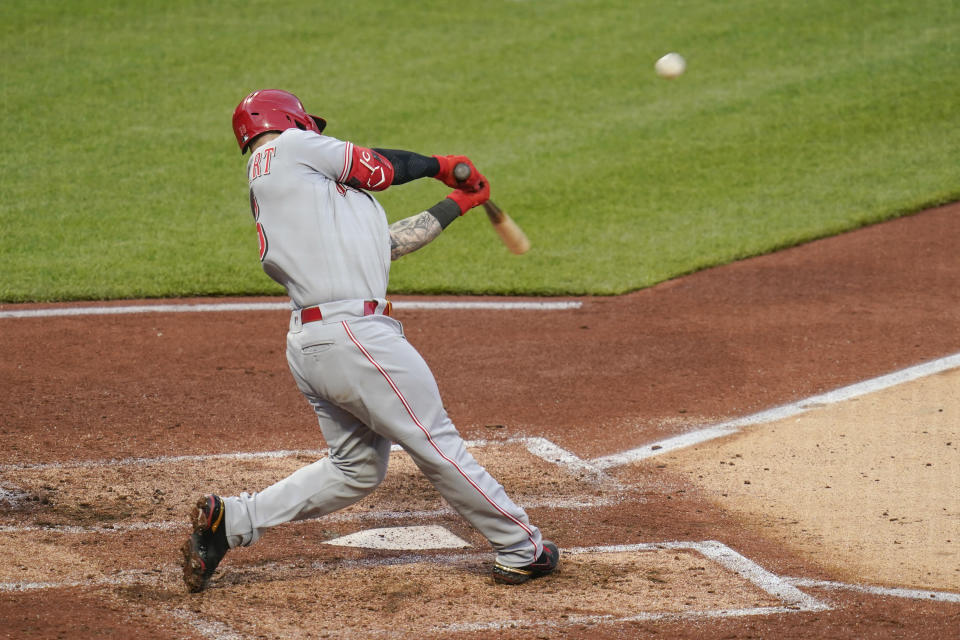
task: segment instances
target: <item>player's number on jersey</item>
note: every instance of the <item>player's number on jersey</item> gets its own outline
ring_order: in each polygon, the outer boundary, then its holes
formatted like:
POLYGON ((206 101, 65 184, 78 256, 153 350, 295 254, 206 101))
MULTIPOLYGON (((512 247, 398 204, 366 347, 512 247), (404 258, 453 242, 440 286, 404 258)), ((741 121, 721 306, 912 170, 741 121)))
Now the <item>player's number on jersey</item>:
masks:
POLYGON ((268 244, 266 234, 262 224, 259 221, 259 206, 252 189, 250 191, 250 201, 251 211, 255 221, 258 236, 259 250, 259 258, 261 262, 264 260, 268 248, 268 244))

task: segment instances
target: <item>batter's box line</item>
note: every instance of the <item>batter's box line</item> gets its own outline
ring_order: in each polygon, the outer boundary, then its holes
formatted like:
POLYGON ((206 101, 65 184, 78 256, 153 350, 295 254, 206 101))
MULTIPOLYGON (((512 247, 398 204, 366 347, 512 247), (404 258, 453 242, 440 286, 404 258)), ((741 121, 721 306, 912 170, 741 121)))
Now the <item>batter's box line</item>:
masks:
POLYGON ((698 553, 745 579, 773 597, 783 602, 784 606, 778 606, 675 612, 640 612, 633 615, 618 617, 611 615, 570 615, 561 622, 550 620, 531 621, 522 619, 451 625, 439 628, 432 628, 428 632, 479 632, 532 627, 539 628, 561 628, 574 625, 588 625, 611 624, 645 621, 656 621, 725 618, 832 610, 831 606, 801 591, 784 579, 772 573, 718 541, 688 542, 641 543, 629 545, 599 546, 562 549, 562 553, 571 555, 595 553, 623 553, 665 550, 690 550, 698 553))
POLYGON ((564 618, 562 622, 552 621, 533 621, 521 619, 496 621, 487 623, 458 624, 428 629, 426 633, 449 632, 447 633, 494 631, 528 628, 550 628, 557 629, 577 625, 594 625, 636 622, 677 621, 697 619, 726 618, 780 614, 796 612, 798 610, 787 607, 758 607, 752 608, 694 611, 686 612, 642 612, 632 616, 616 617, 612 615, 581 615, 571 614, 564 618))
MULTIPOLYGON (((832 590, 845 590, 880 596, 939 602, 960 603, 960 593, 891 587, 881 587, 815 579, 777 576, 718 541, 689 542, 685 541, 664 542, 563 548, 561 553, 568 555, 595 553, 622 553, 667 550, 692 550, 734 572, 769 594, 785 602, 784 607, 765 607, 683 613, 643 613, 617 621, 652 620, 674 617, 728 617, 786 612, 827 610, 831 608, 800 591, 798 587, 832 590)), ((0 592, 10 592, 113 585, 158 584, 171 576, 179 576, 180 571, 171 569, 167 577, 153 570, 125 570, 113 575, 84 580, 59 582, 16 582, 0 583, 0 592)), ((461 552, 442 554, 409 553, 378 558, 363 558, 335 561, 326 560, 309 563, 306 568, 316 571, 328 570, 335 566, 357 568, 428 562, 452 565, 460 564, 488 554, 482 551, 461 552)), ((246 568, 227 568, 227 573, 268 574, 281 574, 305 568, 302 563, 288 565, 274 562, 246 568)), ((184 523, 175 523, 180 528, 185 528, 184 523)), ((294 526, 304 523, 290 523, 294 526)))
POLYGON ((564 553, 571 555, 593 553, 623 553, 665 550, 687 550, 696 552, 745 579, 770 595, 781 601, 792 611, 822 611, 831 609, 828 605, 801 591, 785 579, 765 569, 758 564, 733 550, 722 542, 711 540, 697 542, 679 541, 652 543, 641 543, 626 545, 583 547, 564 549, 564 553))
POLYGON ((588 466, 600 470, 610 469, 675 451, 736 433, 747 427, 769 423, 803 414, 813 409, 838 403, 960 367, 960 352, 948 356, 843 387, 795 402, 685 433, 629 450, 600 457, 585 462, 588 466))
MULTIPOLYGON (((40 591, 54 589, 81 588, 92 588, 104 586, 121 586, 158 585, 161 581, 161 574, 152 570, 124 570, 109 576, 89 577, 83 580, 68 580, 60 582, 42 581, 0 582, 0 593, 7 592, 17 592, 40 591)), ((180 575, 180 570, 167 572, 173 575, 180 575)))
MULTIPOLYGON (((0 525, 0 532, 13 534, 37 532, 84 535, 120 534, 141 531, 188 531, 190 526, 186 520, 120 523, 109 525, 89 526, 67 525, 0 525)), ((384 510, 353 512, 338 512, 317 518, 285 523, 283 527, 302 527, 315 526, 326 523, 404 520, 418 521, 456 515, 456 511, 448 506, 437 509, 402 511, 388 511, 384 510)), ((545 508, 572 510, 580 510, 617 505, 623 501, 618 498, 608 497, 573 498, 525 499, 518 497, 516 501, 526 509, 545 508)))
POLYGON ((783 578, 786 582, 798 587, 814 588, 832 590, 844 590, 864 593, 872 595, 941 602, 960 603, 960 593, 893 587, 884 587, 854 584, 833 581, 803 578, 783 578))
POLYGON ((0 473, 14 471, 62 469, 87 468, 101 468, 125 466, 146 466, 156 464, 169 464, 183 462, 202 462, 219 459, 228 460, 242 460, 273 459, 304 456, 320 458, 326 456, 329 450, 325 449, 280 450, 253 452, 236 452, 171 456, 114 458, 110 459, 66 461, 59 462, 10 464, 0 465, 0 473))
POLYGON ((801 591, 784 579, 774 574, 719 541, 687 542, 683 541, 606 546, 598 546, 561 549, 563 554, 570 555, 597 553, 623 553, 674 550, 694 551, 743 578, 773 597, 783 602, 782 606, 759 607, 678 612, 640 612, 633 615, 618 617, 611 615, 570 615, 561 622, 554 621, 502 620, 484 623, 458 624, 440 628, 433 628, 429 632, 478 632, 530 627, 545 628, 558 628, 582 624, 586 625, 611 624, 645 621, 660 621, 742 617, 804 612, 829 611, 832 607, 801 591))
MULTIPOLYGON (((101 468, 119 466, 140 466, 186 462, 204 462, 212 460, 241 460, 274 459, 290 457, 309 457, 318 459, 328 455, 329 448, 315 449, 278 450, 254 452, 236 452, 188 455, 145 457, 132 457, 117 459, 87 460, 38 463, 0 464, 0 473, 30 470, 39 470, 81 468, 101 468)), ((607 482, 612 480, 601 468, 582 459, 545 438, 539 437, 520 437, 501 440, 478 439, 464 441, 467 448, 478 448, 519 443, 523 445, 531 454, 553 464, 598 480, 607 482)), ((395 444, 391 446, 391 452, 403 452, 402 446, 395 444)))
MULTIPOLYGON (((662 551, 694 551, 745 579, 769 595, 780 601, 791 611, 821 611, 831 609, 828 605, 804 593, 786 579, 772 573, 719 541, 675 541, 582 547, 566 547, 561 549, 563 555, 578 555, 608 553, 628 553, 662 551)), ((473 551, 435 554, 409 553, 394 556, 315 561, 305 566, 322 571, 334 567, 357 568, 400 565, 427 562, 450 565, 461 564, 465 561, 489 555, 487 551, 473 551)), ((0 583, 0 590, 28 590, 54 588, 58 586, 72 586, 114 584, 128 584, 142 582, 154 583, 162 578, 154 570, 125 570, 113 576, 104 576, 86 581, 22 583, 0 583)), ((223 577, 233 573, 261 574, 284 573, 305 568, 303 563, 266 563, 266 564, 228 570, 223 577)))
MULTIPOLYGON (((755 616, 831 610, 830 606, 802 592, 787 580, 775 575, 721 542, 709 541, 675 541, 622 545, 563 548, 564 555, 579 555, 595 553, 630 553, 668 550, 696 552, 748 581, 784 604, 777 606, 673 612, 637 612, 628 616, 600 615, 571 615, 561 620, 517 619, 451 625, 427 629, 426 633, 479 632, 523 628, 549 628, 560 629, 575 625, 598 625, 645 621, 682 620, 755 616)), ((429 555, 416 553, 390 557, 349 559, 313 562, 308 564, 271 563, 243 568, 227 569, 220 578, 226 586, 263 576, 286 575, 301 575, 304 570, 324 571, 338 567, 359 568, 429 562, 450 565, 462 564, 489 554, 481 552, 458 552, 449 554, 429 555)), ((171 578, 153 573, 128 571, 118 576, 62 584, 38 583, 16 587, 0 584, 0 591, 23 590, 63 587, 114 585, 140 582, 154 584, 171 578)), ((168 612, 171 617, 189 625, 204 637, 221 640, 247 637, 221 622, 178 609, 168 612)), ((363 637, 389 635, 390 632, 368 634, 363 637)), ((350 630, 344 629, 345 637, 352 637, 350 630)))
POLYGON ((212 640, 247 640, 251 636, 246 636, 238 632, 228 625, 222 622, 204 617, 195 612, 180 608, 176 608, 166 611, 154 607, 152 611, 159 617, 166 615, 185 624, 205 638, 212 640))
MULTIPOLYGON (((39 470, 65 468, 101 468, 114 466, 157 465, 185 462, 202 462, 212 460, 248 460, 306 456, 318 458, 328 455, 328 449, 312 450, 286 450, 174 456, 49 463, 30 463, 0 466, 0 472, 16 470, 39 470)), ((472 440, 464 442, 469 449, 520 443, 533 455, 598 484, 607 484, 612 489, 622 489, 621 485, 605 473, 545 438, 539 437, 521 437, 502 440, 472 440)), ((158 522, 128 523, 94 526, 54 525, 0 525, 0 533, 20 533, 38 531, 74 534, 104 534, 148 530, 177 530, 187 527, 182 521, 162 521, 158 522)), ((380 511, 330 514, 322 519, 327 522, 343 522, 373 520, 421 519, 449 515, 455 513, 450 507, 435 510, 419 511, 380 511)), ((528 499, 516 498, 525 508, 550 508, 576 510, 609 506, 621 502, 618 498, 593 497, 585 499, 572 498, 528 499)), ((391 452, 403 452, 402 447, 393 444, 391 452)), ((308 525, 315 520, 309 520, 289 525, 308 525)), ((5 491, 4 496, 14 497, 15 490, 5 491)))

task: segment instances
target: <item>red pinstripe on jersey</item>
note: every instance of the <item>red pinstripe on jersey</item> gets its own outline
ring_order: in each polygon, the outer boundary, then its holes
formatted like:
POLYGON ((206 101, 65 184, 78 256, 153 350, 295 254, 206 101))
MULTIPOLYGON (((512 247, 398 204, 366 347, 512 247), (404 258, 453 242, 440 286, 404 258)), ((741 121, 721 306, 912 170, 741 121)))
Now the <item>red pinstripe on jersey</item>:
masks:
POLYGON ((338 183, 345 183, 352 170, 353 152, 353 143, 346 141, 344 156, 344 167, 340 175, 337 180, 338 183))
POLYGON ((500 513, 520 527, 526 532, 530 541, 534 546, 534 558, 539 557, 539 552, 534 541, 533 534, 529 527, 508 513, 483 491, 481 487, 472 480, 455 461, 446 455, 435 442, 429 432, 416 415, 400 390, 389 374, 373 357, 359 341, 346 322, 341 322, 348 336, 368 360, 381 374, 402 403, 408 414, 417 426, 424 434, 432 448, 447 462, 451 464, 486 501, 500 513))

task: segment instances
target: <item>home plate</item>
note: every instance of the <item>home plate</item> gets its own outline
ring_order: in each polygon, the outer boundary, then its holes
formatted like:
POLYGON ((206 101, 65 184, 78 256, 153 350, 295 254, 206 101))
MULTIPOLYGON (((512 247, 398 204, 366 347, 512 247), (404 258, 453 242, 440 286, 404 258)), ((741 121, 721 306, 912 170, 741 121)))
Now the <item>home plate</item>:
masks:
POLYGON ((419 550, 470 547, 469 543, 439 525, 379 528, 365 530, 326 541, 329 545, 398 550, 419 550))

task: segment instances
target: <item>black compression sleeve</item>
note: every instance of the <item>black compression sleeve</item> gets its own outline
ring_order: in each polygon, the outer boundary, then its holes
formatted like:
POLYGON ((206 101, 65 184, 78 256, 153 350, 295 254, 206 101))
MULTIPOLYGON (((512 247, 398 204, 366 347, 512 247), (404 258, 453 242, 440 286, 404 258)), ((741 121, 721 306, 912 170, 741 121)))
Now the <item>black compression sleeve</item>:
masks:
POLYGON ((445 199, 426 210, 437 219, 443 229, 444 229, 462 214, 459 205, 450 198, 445 199))
POLYGON ((410 151, 374 148, 373 151, 387 158, 394 167, 394 177, 391 184, 396 185, 402 184, 419 178, 436 176, 440 169, 439 164, 435 157, 421 155, 410 151))

